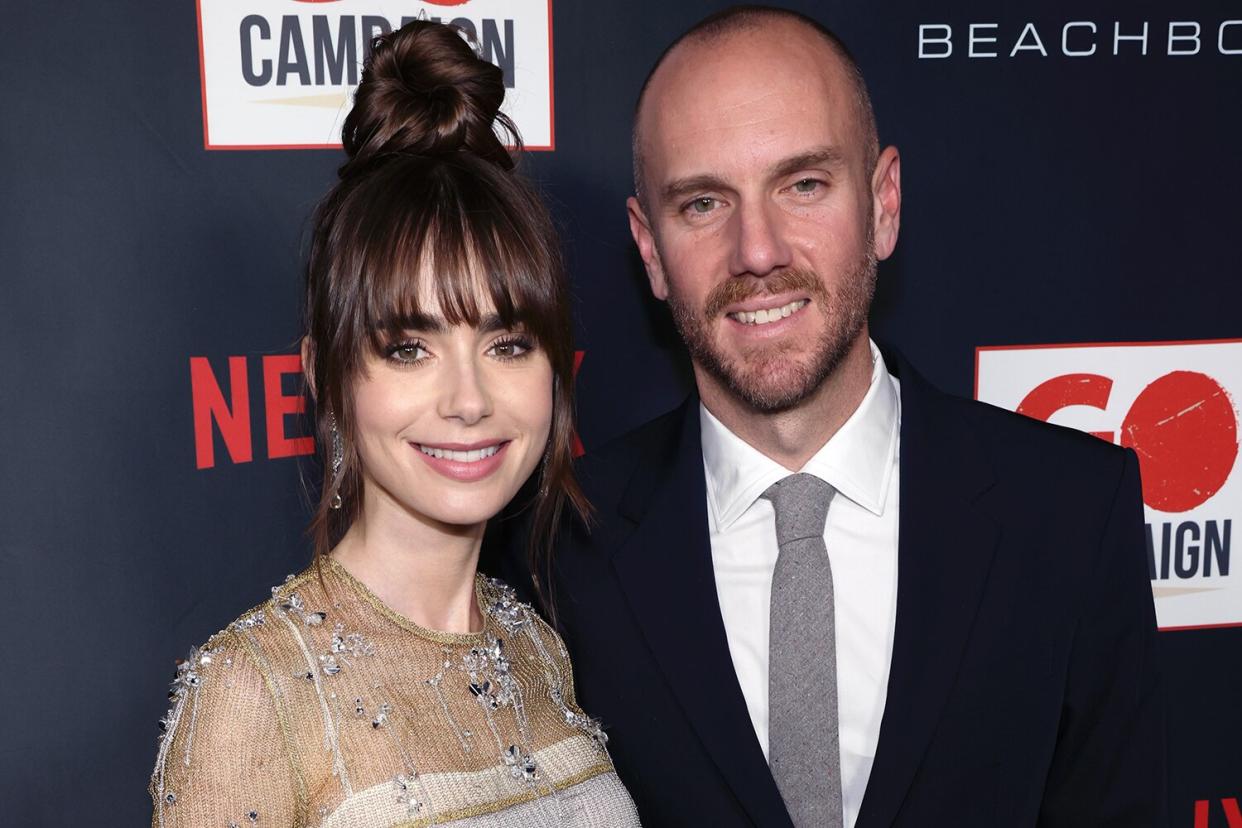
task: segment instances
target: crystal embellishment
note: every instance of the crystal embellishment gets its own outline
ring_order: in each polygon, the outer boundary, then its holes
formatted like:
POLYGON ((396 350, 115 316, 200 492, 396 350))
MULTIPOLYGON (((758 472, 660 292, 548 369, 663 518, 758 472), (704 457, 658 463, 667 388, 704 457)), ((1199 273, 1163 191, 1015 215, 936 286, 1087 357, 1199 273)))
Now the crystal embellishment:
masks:
POLYGON ((512 634, 530 621, 530 611, 528 606, 517 600, 515 591, 502 581, 491 577, 486 583, 496 595, 488 610, 489 615, 495 619, 507 633, 512 634))
POLYGON ((524 752, 515 745, 510 745, 502 754, 502 760, 509 769, 511 776, 515 779, 528 782, 535 782, 538 778, 537 765, 529 752, 524 752))
POLYGON ((494 710, 513 703, 518 692, 515 680, 511 672, 511 665, 503 650, 503 640, 489 634, 484 645, 472 647, 462 658, 462 665, 470 678, 469 689, 485 709, 494 710))
POLYGON ((407 816, 417 816, 421 813, 423 805, 412 789, 418 774, 409 775, 399 774, 394 778, 394 787, 397 792, 397 802, 406 805, 407 816))

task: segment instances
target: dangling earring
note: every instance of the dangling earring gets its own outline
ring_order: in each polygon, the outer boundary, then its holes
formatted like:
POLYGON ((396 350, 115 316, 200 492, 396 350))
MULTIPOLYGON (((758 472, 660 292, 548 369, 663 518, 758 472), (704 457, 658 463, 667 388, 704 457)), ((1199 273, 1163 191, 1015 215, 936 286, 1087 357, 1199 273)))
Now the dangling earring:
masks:
POLYGON ((341 484, 340 471, 344 458, 344 450, 343 439, 338 428, 334 414, 329 413, 329 425, 331 445, 331 457, 330 461, 332 473, 331 484, 335 491, 330 502, 330 508, 335 510, 342 508, 342 500, 339 489, 341 484))

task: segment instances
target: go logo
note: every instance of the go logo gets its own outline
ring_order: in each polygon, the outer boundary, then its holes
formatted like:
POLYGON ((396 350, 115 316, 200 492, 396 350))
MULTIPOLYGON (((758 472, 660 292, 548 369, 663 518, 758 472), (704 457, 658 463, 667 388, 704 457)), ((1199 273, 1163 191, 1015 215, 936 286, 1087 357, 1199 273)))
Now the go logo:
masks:
POLYGON ((988 347, 976 350, 976 398, 1033 418, 1077 429, 1134 451, 1140 462, 1145 508, 1145 549, 1134 550, 1147 558, 1159 626, 1163 631, 1242 625, 1242 569, 1232 555, 1233 526, 1242 516, 1242 474, 1239 470, 1239 416, 1237 401, 1242 398, 1242 340, 988 347))
MULTIPOLYGON (((1146 505, 1164 512, 1185 512, 1202 504, 1218 492, 1231 475, 1238 455, 1238 424, 1235 409, 1226 389, 1214 378, 1203 372, 1182 370, 1169 372, 1147 384, 1129 406, 1118 431, 1090 431, 1099 438, 1136 450, 1143 473, 1143 494, 1146 505)), ((1077 404, 1107 411, 1115 382, 1110 377, 1094 373, 1062 374, 1040 383, 1023 398, 1015 410, 1022 414, 1045 421, 1060 410, 1077 404)))

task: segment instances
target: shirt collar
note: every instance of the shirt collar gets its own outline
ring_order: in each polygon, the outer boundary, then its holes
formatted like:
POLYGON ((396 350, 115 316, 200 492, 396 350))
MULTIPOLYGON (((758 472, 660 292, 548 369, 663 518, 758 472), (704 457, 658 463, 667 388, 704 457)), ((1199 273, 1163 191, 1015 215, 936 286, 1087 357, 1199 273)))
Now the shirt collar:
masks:
MULTIPOLYGON (((831 485, 842 495, 875 515, 882 515, 895 464, 900 416, 900 400, 879 350, 872 341, 870 345, 873 367, 870 385, 861 403, 836 433, 808 461, 800 471, 813 474, 831 485)), ((700 403, 701 439, 705 468, 709 511, 717 531, 726 529, 741 516, 768 487, 791 473, 734 434, 700 403)))

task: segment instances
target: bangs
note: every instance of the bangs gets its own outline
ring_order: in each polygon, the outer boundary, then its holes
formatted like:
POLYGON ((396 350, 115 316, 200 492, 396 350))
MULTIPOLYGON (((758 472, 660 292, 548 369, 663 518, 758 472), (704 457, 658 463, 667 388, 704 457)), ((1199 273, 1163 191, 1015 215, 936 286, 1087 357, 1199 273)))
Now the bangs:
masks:
POLYGON ((505 328, 523 328, 544 347, 559 333, 549 329, 563 309, 561 265, 550 224, 543 212, 518 209, 533 194, 509 174, 468 157, 452 160, 411 157, 391 160, 385 174, 355 189, 341 206, 337 229, 351 238, 337 249, 354 250, 353 261, 340 261, 339 287, 351 283, 356 289, 336 292, 350 307, 341 309, 343 341, 336 342, 361 363, 366 349, 377 355, 404 337, 407 330, 434 327, 434 322, 477 327, 494 314, 505 328))

